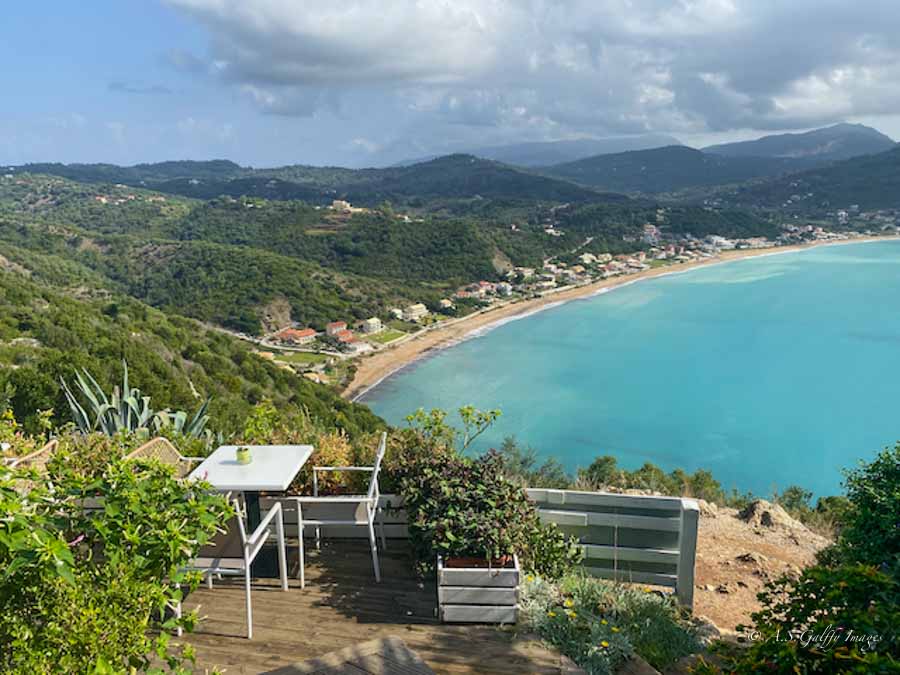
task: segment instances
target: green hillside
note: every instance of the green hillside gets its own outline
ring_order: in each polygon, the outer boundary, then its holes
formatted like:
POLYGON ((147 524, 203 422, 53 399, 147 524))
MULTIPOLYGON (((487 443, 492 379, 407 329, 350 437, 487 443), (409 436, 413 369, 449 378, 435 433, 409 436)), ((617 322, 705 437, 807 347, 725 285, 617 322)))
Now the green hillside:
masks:
POLYGON ((251 353, 244 343, 188 319, 168 315, 135 300, 83 285, 93 280, 91 273, 51 256, 25 252, 4 245, 0 266, 0 394, 20 419, 32 424, 37 410, 54 408, 58 422, 65 422, 70 411, 60 390, 58 377, 71 378, 75 368, 86 367, 108 388, 121 377, 121 358, 128 361, 131 379, 160 406, 194 409, 205 396, 211 395, 212 427, 218 430, 232 431, 236 420, 243 420, 253 403, 269 398, 279 406, 300 407, 351 432, 375 428, 380 422, 367 408, 343 401, 332 391, 279 368, 251 353), (59 271, 48 273, 55 266, 59 271))
POLYGON ((778 179, 764 181, 724 193, 723 196, 740 204, 777 208, 786 206, 792 209, 846 208, 856 204, 863 210, 900 208, 900 147, 879 154, 863 156, 837 163, 829 167, 804 172, 778 179))
POLYGON ((652 194, 673 192, 690 188, 736 183, 759 177, 776 175, 808 168, 810 162, 803 160, 757 157, 728 157, 706 153, 684 146, 670 146, 662 148, 596 156, 543 169, 546 174, 603 190, 615 192, 652 194))
MULTIPOLYGON (((643 224, 654 221, 667 234, 773 235, 772 224, 747 213, 686 206, 660 222, 656 204, 590 192, 595 199, 561 204, 539 198, 427 197, 429 186, 441 182, 441 167, 472 164, 469 157, 439 159, 421 168, 378 170, 382 187, 402 183, 423 191, 396 210, 388 204, 348 213, 300 201, 221 197, 203 201, 110 183, 81 183, 53 176, 22 174, 0 179, 0 253, 12 255, 52 255, 59 265, 83 277, 79 284, 125 294, 159 309, 256 335, 291 320, 320 329, 330 321, 386 316, 388 308, 421 301, 433 305, 463 284, 484 279, 499 279, 506 265, 540 266, 546 258, 566 253, 589 242, 591 251, 620 253, 639 249, 643 224), (568 234, 550 237, 544 230, 555 221, 568 234)), ((569 188, 570 184, 520 172, 492 162, 473 160, 478 169, 456 172, 471 179, 470 188, 502 195, 521 188, 516 181, 569 188)), ((451 175, 442 193, 463 192, 451 175)))

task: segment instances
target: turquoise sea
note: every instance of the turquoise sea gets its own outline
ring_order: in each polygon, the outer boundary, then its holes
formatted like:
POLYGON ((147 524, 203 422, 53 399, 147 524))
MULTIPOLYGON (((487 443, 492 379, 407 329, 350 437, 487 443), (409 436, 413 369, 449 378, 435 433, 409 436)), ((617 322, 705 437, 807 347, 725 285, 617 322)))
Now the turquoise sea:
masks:
POLYGON ((709 468, 724 485, 765 495, 794 483, 820 494, 839 493, 842 469, 900 439, 900 241, 831 246, 730 262, 638 282, 502 324, 421 360, 390 377, 362 398, 374 411, 398 425, 416 407, 454 409, 464 404, 503 409, 501 420, 477 442, 480 449, 496 446, 509 434, 546 456, 556 457, 570 470, 587 465, 598 454, 612 454, 628 469, 650 460, 668 470, 709 468))

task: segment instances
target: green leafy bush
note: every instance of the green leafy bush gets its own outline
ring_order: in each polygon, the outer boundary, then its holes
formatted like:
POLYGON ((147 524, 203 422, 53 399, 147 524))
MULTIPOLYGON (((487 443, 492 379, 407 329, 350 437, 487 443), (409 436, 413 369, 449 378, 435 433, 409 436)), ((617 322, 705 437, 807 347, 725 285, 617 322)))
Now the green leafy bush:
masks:
POLYGON ((419 566, 423 571, 431 569, 438 554, 447 557, 474 557, 491 560, 518 553, 524 569, 539 571, 549 577, 557 577, 580 561, 581 548, 556 528, 540 523, 535 505, 527 496, 522 486, 506 477, 502 457, 493 450, 475 459, 465 456, 453 446, 461 438, 463 450, 499 413, 482 413, 470 408, 460 410, 466 429, 462 434, 447 426, 443 411, 420 412, 409 418, 414 427, 393 439, 397 444, 385 466, 404 501, 404 507, 409 515, 410 540, 419 566))
POLYGON ((817 566, 806 569, 797 581, 784 577, 769 583, 759 597, 764 608, 752 615, 755 626, 749 632, 751 647, 728 668, 739 673, 778 672, 853 673, 900 672, 900 645, 895 637, 896 627, 900 621, 900 584, 895 577, 866 565, 844 565, 833 569, 817 566))
POLYGON ((159 673, 163 667, 182 673, 194 657, 190 649, 170 650, 170 635, 179 627, 191 631, 197 618, 193 613, 161 620, 166 610, 182 597, 182 586, 191 589, 200 579, 179 571, 222 526, 231 512, 225 499, 208 492, 205 484, 176 482, 170 468, 154 463, 112 461, 99 473, 57 463, 51 483, 34 473, 0 470, 0 569, 5 570, 0 580, 0 672, 13 673, 125 672, 132 669, 159 673))
MULTIPOLYGON (((843 524, 838 541, 819 555, 820 564, 806 569, 797 580, 784 576, 769 583, 758 597, 763 608, 752 615, 754 627, 745 629, 752 641, 750 649, 731 658, 726 667, 728 672, 753 673, 764 671, 832 673, 900 672, 900 642, 895 638, 896 627, 900 621, 900 491, 900 446, 882 451, 874 460, 848 472, 846 478, 847 500, 820 503, 820 508, 840 511, 843 524)), ((801 490, 790 492, 802 503, 809 498, 801 490)))
POLYGON ((900 568, 900 442, 893 448, 885 448, 873 460, 847 472, 845 480, 847 498, 850 504, 844 516, 844 523, 835 551, 830 553, 839 560, 900 568))

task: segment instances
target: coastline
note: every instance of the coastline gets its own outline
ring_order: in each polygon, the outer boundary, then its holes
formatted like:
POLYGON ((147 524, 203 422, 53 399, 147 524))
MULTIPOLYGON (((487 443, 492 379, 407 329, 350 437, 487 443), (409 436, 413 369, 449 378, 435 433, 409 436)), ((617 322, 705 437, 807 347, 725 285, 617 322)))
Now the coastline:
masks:
POLYGON ((820 247, 882 241, 900 240, 898 236, 870 236, 836 241, 825 241, 778 247, 724 251, 709 259, 680 264, 668 265, 635 273, 592 282, 537 297, 497 305, 466 316, 448 321, 360 359, 353 379, 340 395, 354 402, 389 377, 413 363, 427 353, 450 347, 482 330, 575 300, 582 299, 643 280, 677 274, 704 267, 750 258, 802 251, 820 247))

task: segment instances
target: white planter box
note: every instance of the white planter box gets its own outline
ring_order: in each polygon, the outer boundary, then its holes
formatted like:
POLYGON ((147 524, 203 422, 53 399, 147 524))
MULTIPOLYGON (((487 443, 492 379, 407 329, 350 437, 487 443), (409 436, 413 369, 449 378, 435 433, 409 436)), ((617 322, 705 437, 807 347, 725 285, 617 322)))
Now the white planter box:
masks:
POLYGON ((441 621, 447 623, 492 623, 515 624, 517 619, 518 588, 520 579, 519 560, 515 555, 513 567, 503 568, 446 568, 440 556, 437 561, 437 580, 439 615, 441 621))

